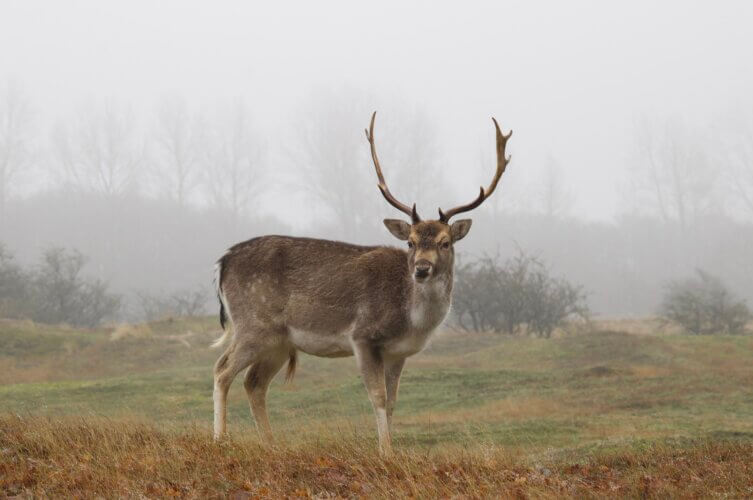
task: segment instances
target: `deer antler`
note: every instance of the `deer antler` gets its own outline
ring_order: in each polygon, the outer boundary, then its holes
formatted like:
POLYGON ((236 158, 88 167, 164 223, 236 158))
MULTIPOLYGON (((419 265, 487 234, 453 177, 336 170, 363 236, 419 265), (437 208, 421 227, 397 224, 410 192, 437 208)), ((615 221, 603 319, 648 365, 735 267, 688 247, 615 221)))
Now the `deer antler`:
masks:
POLYGON ((511 158, 512 157, 504 155, 507 141, 512 135, 512 129, 506 136, 502 133, 496 119, 492 118, 496 129, 496 138, 497 166, 495 174, 490 185, 485 189, 481 185, 479 195, 473 202, 453 208, 445 212, 440 207, 439 212, 441 222, 448 222, 450 218, 457 214, 469 211, 474 209, 483 203, 494 191, 511 158))
POLYGON ((378 186, 386 201, 399 210, 410 216, 414 224, 421 220, 416 211, 416 206, 414 202, 412 208, 398 201, 390 192, 385 180, 379 163, 374 140, 374 126, 376 111, 372 115, 369 129, 364 131, 370 144, 372 158, 379 181, 378 186))

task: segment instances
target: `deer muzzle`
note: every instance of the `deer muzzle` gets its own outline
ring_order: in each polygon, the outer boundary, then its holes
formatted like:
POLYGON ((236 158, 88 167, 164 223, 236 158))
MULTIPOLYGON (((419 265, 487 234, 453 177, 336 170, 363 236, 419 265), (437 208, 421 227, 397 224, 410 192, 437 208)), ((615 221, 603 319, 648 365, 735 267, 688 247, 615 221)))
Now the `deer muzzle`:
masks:
POLYGON ((429 261, 425 260, 419 260, 415 264, 414 278, 418 281, 422 281, 428 278, 431 274, 433 269, 433 265, 429 261))

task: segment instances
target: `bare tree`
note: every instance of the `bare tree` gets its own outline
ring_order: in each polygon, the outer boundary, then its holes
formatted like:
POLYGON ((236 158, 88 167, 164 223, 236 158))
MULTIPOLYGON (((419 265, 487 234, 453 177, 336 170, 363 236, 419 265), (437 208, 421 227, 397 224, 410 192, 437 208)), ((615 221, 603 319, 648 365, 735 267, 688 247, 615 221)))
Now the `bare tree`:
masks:
MULTIPOLYGON (((389 113, 395 116, 383 117, 386 126, 384 134, 387 147, 381 156, 390 163, 390 169, 395 171, 395 184, 400 186, 406 198, 420 201, 428 201, 439 196, 442 176, 446 170, 443 166, 439 153, 438 132, 433 122, 426 112, 421 109, 395 106, 389 113), (398 109, 405 110, 396 113, 398 109)), ((427 207, 423 210, 428 213, 436 209, 434 207, 427 207)), ((484 172, 492 162, 486 162, 484 172)))
POLYGON ((690 129, 679 121, 668 121, 661 130, 657 130, 645 123, 639 127, 637 135, 638 152, 636 164, 630 170, 633 177, 633 187, 636 192, 636 196, 645 201, 641 205, 653 210, 666 222, 673 221, 679 223, 682 228, 686 228, 696 222, 700 216, 710 213, 719 208, 717 196, 717 169, 712 168, 709 156, 704 146, 703 135, 700 131, 690 129))
MULTIPOLYGON (((375 215, 384 210, 371 196, 376 182, 370 163, 369 148, 363 131, 373 110, 372 100, 368 96, 347 92, 318 92, 302 110, 297 143, 291 153, 298 187, 327 209, 337 227, 340 237, 351 239, 368 238, 377 228, 375 215), (333 190, 334 185, 347 187, 333 190)), ((384 124, 379 130, 380 159, 389 169, 392 177, 387 179, 388 183, 401 187, 396 196, 421 202, 438 190, 441 166, 438 158, 436 132, 429 119, 419 110, 398 113, 392 108, 380 118, 384 124)))
POLYGON ((251 201, 260 191, 263 185, 263 177, 262 162, 264 149, 258 134, 253 127, 251 115, 248 108, 242 100, 236 100, 230 104, 224 106, 216 113, 205 137, 204 150, 201 160, 203 164, 204 178, 203 184, 212 205, 220 209, 229 211, 233 220, 233 227, 237 224, 238 218, 248 210, 251 201))
POLYGON ((343 238, 355 239, 359 228, 364 225, 373 226, 369 214, 377 213, 378 205, 372 194, 376 180, 369 162, 368 147, 363 131, 371 112, 362 103, 362 99, 340 98, 333 94, 322 94, 310 99, 308 105, 297 114, 301 117, 297 143, 291 156, 294 170, 298 175, 293 176, 298 187, 322 206, 326 207, 343 238), (332 189, 335 183, 346 188, 332 189))
POLYGON ((132 115, 126 110, 121 109, 112 102, 107 102, 101 109, 88 111, 80 115, 79 120, 71 126, 59 125, 54 132, 53 140, 57 155, 63 167, 62 176, 67 182, 79 188, 100 193, 109 197, 121 195, 134 189, 136 183, 137 171, 143 160, 143 141, 138 136, 132 115))
POLYGON ((547 161, 542 179, 539 186, 540 194, 540 209, 543 214, 548 217, 561 217, 567 215, 572 209, 574 198, 572 192, 567 188, 565 179, 562 173, 562 168, 551 156, 547 161))
POLYGON ((718 150, 721 154, 719 161, 725 162, 725 180, 733 202, 739 210, 753 217, 753 115, 739 117, 735 117, 736 122, 733 130, 726 130, 719 134, 718 141, 721 146, 718 150))
POLYGON ((13 184, 22 170, 29 167, 32 163, 31 136, 31 114, 29 102, 15 83, 9 83, 0 100, 0 220, 2 218, 7 200, 12 191, 13 184))
POLYGON ((177 97, 167 97, 160 102, 157 109, 153 165, 153 172, 159 181, 165 186, 171 197, 181 206, 185 204, 197 182, 199 159, 199 146, 201 142, 201 131, 200 120, 191 114, 184 100, 177 97))

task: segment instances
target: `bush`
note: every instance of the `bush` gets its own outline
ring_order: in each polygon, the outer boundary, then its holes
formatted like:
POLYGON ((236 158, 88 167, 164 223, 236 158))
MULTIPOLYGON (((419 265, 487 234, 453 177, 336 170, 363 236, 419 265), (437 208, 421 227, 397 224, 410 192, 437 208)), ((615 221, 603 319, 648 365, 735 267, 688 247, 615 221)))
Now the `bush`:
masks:
POLYGON ((137 300, 140 311, 140 317, 148 321, 163 319, 168 317, 195 316, 205 313, 208 296, 204 288, 200 288, 179 290, 166 297, 153 295, 145 292, 136 293, 137 300))
POLYGON ((41 264, 37 270, 33 281, 34 289, 33 297, 34 307, 31 319, 46 323, 64 323, 76 326, 92 327, 100 324, 103 320, 113 318, 120 308, 120 297, 108 293, 106 283, 96 279, 85 279, 79 275, 86 261, 85 257, 76 250, 70 251, 57 247, 53 247, 44 252, 41 264))
POLYGON ((14 263, 11 255, 0 244, 0 317, 26 318, 45 323, 65 323, 75 326, 94 327, 104 320, 114 318, 120 308, 120 297, 108 293, 106 284, 100 280, 83 278, 80 273, 87 259, 78 251, 69 251, 55 247, 45 251, 38 267, 32 271, 25 270, 14 263))
POLYGON ((551 277, 548 268, 539 260, 522 253, 500 265, 497 258, 486 257, 474 262, 457 265, 453 310, 460 327, 477 331, 489 330, 514 334, 524 331, 549 338, 553 330, 575 315, 586 319, 589 313, 582 288, 563 279, 551 277))
POLYGON ((698 269, 696 277, 669 283, 663 301, 660 307, 659 314, 665 319, 679 324, 687 332, 691 334, 712 334, 725 333, 732 334, 743 333, 747 322, 751 320, 751 313, 746 304, 731 293, 720 279, 698 269))
POLYGON ((13 317, 18 318, 25 317, 29 311, 29 291, 31 278, 22 268, 15 263, 12 255, 0 243, 0 317, 13 317))

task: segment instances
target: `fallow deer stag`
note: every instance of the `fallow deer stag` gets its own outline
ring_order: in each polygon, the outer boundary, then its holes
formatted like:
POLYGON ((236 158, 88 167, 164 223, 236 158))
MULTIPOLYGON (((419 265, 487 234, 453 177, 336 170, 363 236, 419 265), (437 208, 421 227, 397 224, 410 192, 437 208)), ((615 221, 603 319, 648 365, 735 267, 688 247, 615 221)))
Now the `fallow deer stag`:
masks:
POLYGON ((231 342, 214 366, 214 436, 218 439, 226 430, 226 399, 231 382, 239 372, 247 368, 244 385, 259 432, 264 440, 272 439, 265 401, 269 383, 287 361, 287 377, 294 375, 297 350, 320 357, 342 357, 355 355, 376 416, 379 444, 382 453, 391 453, 391 419, 397 397, 399 381, 406 358, 420 352, 449 310, 453 285, 454 243, 465 237, 471 226, 470 218, 449 222, 453 216, 476 208, 493 193, 510 159, 504 152, 512 132, 504 136, 495 119, 497 160, 496 170, 490 186, 482 188, 473 202, 440 212, 438 220, 421 220, 413 203, 411 207, 397 200, 387 186, 377 155, 374 138, 374 112, 367 135, 380 190, 387 202, 410 217, 411 222, 386 218, 383 223, 394 237, 407 242, 407 250, 382 246, 361 246, 335 241, 273 235, 254 238, 231 247, 219 260, 216 267, 216 282, 220 306, 220 321, 225 333, 213 346, 219 346, 229 338, 231 342))

